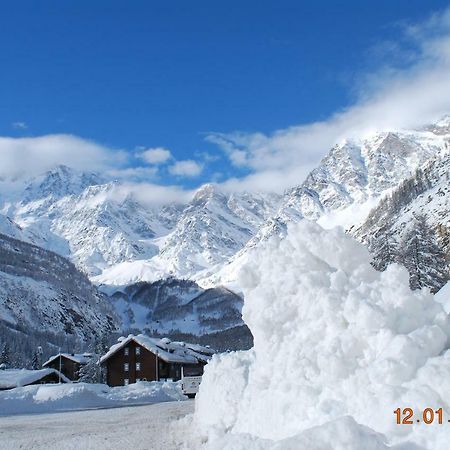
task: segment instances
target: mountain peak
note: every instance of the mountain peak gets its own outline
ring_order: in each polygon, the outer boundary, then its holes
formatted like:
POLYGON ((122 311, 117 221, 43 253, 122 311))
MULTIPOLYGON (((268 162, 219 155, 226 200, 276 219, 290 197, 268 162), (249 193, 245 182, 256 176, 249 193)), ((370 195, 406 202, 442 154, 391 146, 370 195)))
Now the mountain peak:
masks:
POLYGON ((96 173, 80 172, 72 168, 65 165, 58 165, 43 174, 32 179, 25 189, 24 200, 26 202, 49 197, 60 198, 68 195, 79 194, 86 188, 90 186, 101 184, 103 179, 96 173))
POLYGON ((219 188, 215 185, 211 183, 207 183, 207 184, 202 185, 196 192, 193 199, 193 203, 196 203, 194 204, 205 202, 220 194, 219 188))
POLYGON ((446 114, 439 120, 435 123, 435 126, 441 128, 446 127, 450 127, 450 114, 446 114))

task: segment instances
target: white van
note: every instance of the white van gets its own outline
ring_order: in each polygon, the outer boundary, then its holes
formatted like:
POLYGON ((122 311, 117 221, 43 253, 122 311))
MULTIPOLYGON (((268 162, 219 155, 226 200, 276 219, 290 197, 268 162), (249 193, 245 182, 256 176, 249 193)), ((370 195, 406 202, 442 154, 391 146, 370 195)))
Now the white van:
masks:
POLYGON ((182 390, 183 394, 190 398, 194 398, 199 389, 200 384, 202 379, 203 371, 203 366, 197 366, 182 366, 181 371, 182 390))

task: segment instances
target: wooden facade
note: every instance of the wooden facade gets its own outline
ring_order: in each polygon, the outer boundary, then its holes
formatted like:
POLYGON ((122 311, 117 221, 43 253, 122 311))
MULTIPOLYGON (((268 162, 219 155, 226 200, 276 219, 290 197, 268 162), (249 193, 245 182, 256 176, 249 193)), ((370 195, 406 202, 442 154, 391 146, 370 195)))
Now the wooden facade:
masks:
POLYGON ((137 381, 152 381, 168 379, 179 380, 181 377, 181 364, 177 363, 168 363, 161 359, 156 355, 134 341, 130 341, 127 345, 120 349, 105 362, 107 384, 111 386, 118 386, 136 382, 137 381))
MULTIPOLYGON (((181 368, 184 364, 177 362, 168 362, 163 359, 134 340, 129 341, 101 362, 106 374, 106 381, 109 386, 120 386, 137 382, 138 381, 156 381, 170 379, 176 381, 181 379, 181 368)), ((203 367, 204 363, 200 362, 197 364, 188 364, 185 366, 199 366, 203 367)))
POLYGON ((79 381, 79 373, 82 365, 86 363, 86 354, 82 355, 70 354, 66 354, 62 353, 61 355, 56 355, 43 364, 43 367, 52 368, 59 371, 66 376, 69 380, 74 381, 79 381))

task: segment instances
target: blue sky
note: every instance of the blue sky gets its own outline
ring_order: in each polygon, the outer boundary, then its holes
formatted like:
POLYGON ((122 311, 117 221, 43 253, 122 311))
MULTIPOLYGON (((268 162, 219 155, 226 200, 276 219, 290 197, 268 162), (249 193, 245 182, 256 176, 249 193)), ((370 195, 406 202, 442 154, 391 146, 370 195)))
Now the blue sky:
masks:
MULTIPOLYGON (((405 31, 410 25, 426 23, 431 14, 443 12, 448 2, 408 0, 366 2, 356 1, 234 1, 222 2, 200 1, 43 1, 4 2, 0 19, 0 95, 0 135, 10 137, 34 137, 52 134, 72 134, 113 150, 114 160, 118 160, 116 149, 123 150, 119 167, 134 167, 148 164, 139 152, 149 148, 164 148, 170 151, 170 158, 155 165, 147 174, 154 182, 192 187, 209 180, 223 181, 235 177, 244 177, 258 172, 258 163, 248 163, 245 154, 249 136, 270 136, 295 125, 327 121, 336 113, 352 107, 386 82, 386 72, 404 73, 423 61, 423 55, 405 31), (168 167, 185 160, 196 161, 199 170, 184 171, 168 167), (211 132, 221 133, 221 148, 205 138, 211 132), (384 74, 373 83, 371 73, 384 74), (243 132, 238 138, 227 139, 236 131, 243 132)), ((431 39, 429 29, 423 40, 431 39)))

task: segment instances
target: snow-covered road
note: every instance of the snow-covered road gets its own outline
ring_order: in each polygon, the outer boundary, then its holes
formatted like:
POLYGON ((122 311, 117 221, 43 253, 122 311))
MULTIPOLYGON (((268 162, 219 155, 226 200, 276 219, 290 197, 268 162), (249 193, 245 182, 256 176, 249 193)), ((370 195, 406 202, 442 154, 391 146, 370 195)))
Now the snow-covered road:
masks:
POLYGON ((178 420, 194 412, 194 401, 168 402, 142 406, 48 414, 27 415, 6 417, 0 418, 0 450, 31 449, 75 449, 90 450, 111 449, 156 450, 195 449, 201 444, 192 434, 187 420, 178 420))

